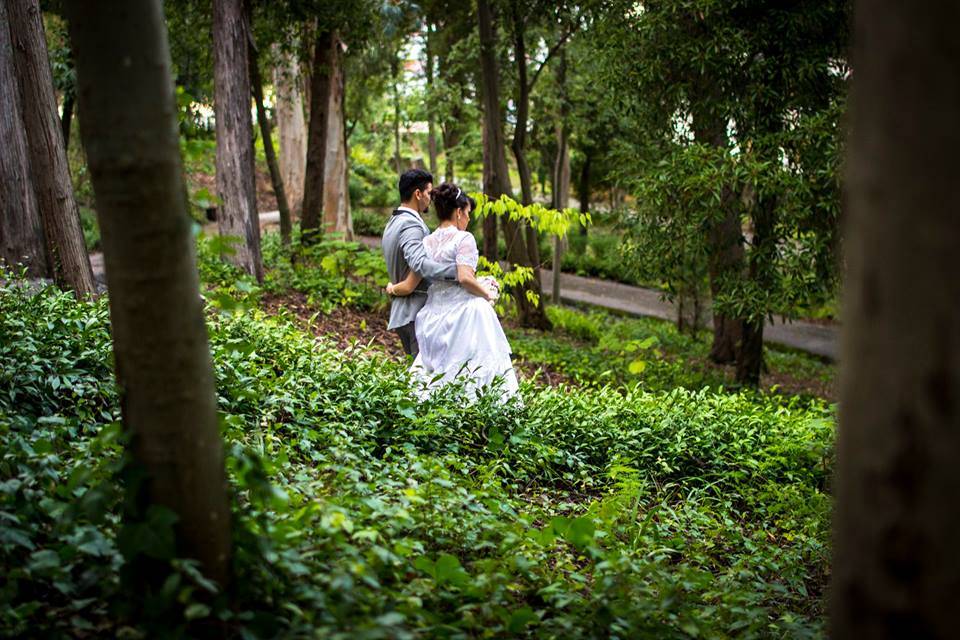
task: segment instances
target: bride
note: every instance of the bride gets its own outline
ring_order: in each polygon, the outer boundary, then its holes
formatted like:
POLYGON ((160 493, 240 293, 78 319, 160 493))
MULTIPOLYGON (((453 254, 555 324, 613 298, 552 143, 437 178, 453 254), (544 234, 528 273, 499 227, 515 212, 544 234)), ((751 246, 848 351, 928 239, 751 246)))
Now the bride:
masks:
MULTIPOLYGON (((477 279, 476 275, 479 253, 474 236, 466 230, 475 202, 454 184, 444 183, 432 190, 432 199, 440 225, 423 242, 427 255, 436 262, 455 262, 457 266, 457 281, 435 281, 430 285, 426 304, 416 316, 415 329, 420 351, 411 368, 429 390, 463 376, 468 394, 478 394, 498 378, 502 379, 500 391, 504 399, 517 394, 519 384, 510 359, 511 350, 492 304, 497 295, 496 290, 477 279)), ((386 293, 396 296, 410 295, 422 278, 411 270, 405 281, 388 285, 386 293)))

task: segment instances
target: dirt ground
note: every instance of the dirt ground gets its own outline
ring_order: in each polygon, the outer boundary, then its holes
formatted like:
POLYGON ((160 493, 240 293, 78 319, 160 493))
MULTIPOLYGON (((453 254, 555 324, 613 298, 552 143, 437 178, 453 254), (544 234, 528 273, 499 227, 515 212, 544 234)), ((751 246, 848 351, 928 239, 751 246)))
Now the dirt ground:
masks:
MULTIPOLYGON (((262 306, 268 313, 277 313, 284 308, 297 318, 301 327, 317 336, 329 338, 342 348, 346 348, 355 342, 366 345, 395 361, 403 361, 406 357, 397 336, 386 328, 388 323, 388 309, 374 310, 360 310, 348 307, 339 307, 329 314, 319 313, 308 304, 306 296, 299 292, 289 292, 282 295, 266 294, 262 300, 262 306)), ((544 366, 532 363, 517 357, 513 362, 520 376, 544 385, 557 386, 562 385, 574 386, 573 381, 561 373, 544 366)))

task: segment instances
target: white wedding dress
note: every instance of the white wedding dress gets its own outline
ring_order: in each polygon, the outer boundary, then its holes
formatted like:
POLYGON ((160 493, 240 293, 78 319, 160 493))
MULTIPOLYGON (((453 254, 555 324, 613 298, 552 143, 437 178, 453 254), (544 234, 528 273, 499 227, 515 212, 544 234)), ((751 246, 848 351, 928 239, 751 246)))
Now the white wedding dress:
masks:
MULTIPOLYGON (((458 282, 436 281, 429 286, 427 301, 416 317, 415 328, 420 351, 411 368, 423 384, 424 396, 436 388, 458 379, 463 380, 469 398, 479 394, 497 378, 501 379, 497 389, 504 401, 518 393, 518 381, 510 359, 511 349, 495 311, 488 301, 467 291, 458 282)), ((439 228, 424 239, 424 247, 428 257, 437 262, 454 262, 477 269, 479 254, 474 236, 453 226, 439 228)))

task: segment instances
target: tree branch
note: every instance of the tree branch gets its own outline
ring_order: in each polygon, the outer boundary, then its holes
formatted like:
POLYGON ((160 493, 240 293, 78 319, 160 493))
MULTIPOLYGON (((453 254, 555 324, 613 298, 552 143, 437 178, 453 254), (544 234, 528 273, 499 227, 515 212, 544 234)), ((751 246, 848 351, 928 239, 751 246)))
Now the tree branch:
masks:
POLYGON ((535 84, 541 73, 553 55, 556 54, 569 39, 580 27, 579 18, 576 23, 549 49, 545 58, 535 72, 528 84, 528 91, 532 91, 535 84))

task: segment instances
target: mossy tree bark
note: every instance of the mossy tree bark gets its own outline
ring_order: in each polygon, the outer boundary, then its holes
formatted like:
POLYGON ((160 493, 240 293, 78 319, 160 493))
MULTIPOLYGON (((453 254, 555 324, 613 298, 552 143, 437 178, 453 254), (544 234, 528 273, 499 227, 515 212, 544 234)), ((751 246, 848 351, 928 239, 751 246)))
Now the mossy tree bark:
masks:
POLYGON ((10 266, 21 264, 26 267, 28 276, 38 278, 50 276, 41 222, 31 179, 19 90, 13 60, 13 51, 5 2, 0 2, 0 105, 5 105, 0 111, 0 206, 0 261, 10 266))
POLYGON ((242 0, 213 0, 214 84, 216 124, 216 184, 220 202, 217 218, 220 235, 241 238, 229 259, 262 283, 263 277, 259 220, 255 196, 253 133, 250 109, 251 94, 248 58, 248 47, 250 28, 242 0))
POLYGON ((318 238, 321 232, 320 226, 323 219, 323 211, 325 184, 325 173, 331 81, 331 60, 335 39, 330 31, 322 29, 316 32, 313 64, 311 69, 310 108, 303 206, 301 225, 303 241, 308 243, 318 238))
POLYGON ((894 0, 862 1, 855 2, 851 136, 847 166, 848 203, 846 237, 848 276, 845 290, 832 597, 832 634, 833 638, 955 638, 960 604, 960 501, 960 261, 960 192, 956 185, 956 151, 960 146, 960 76, 956 71, 960 42, 956 35, 960 6, 955 3, 930 3, 922 8, 894 0))
POLYGON ((63 287, 71 289, 79 296, 94 293, 94 281, 80 223, 78 208, 73 191, 47 51, 41 13, 38 0, 6 0, 9 33, 13 44, 13 56, 20 93, 30 171, 43 230, 49 264, 55 282, 63 287))
POLYGON ((109 292, 115 364, 125 428, 130 434, 133 459, 147 471, 147 481, 134 500, 141 505, 161 505, 176 513, 177 553, 201 561, 204 573, 222 586, 228 585, 231 550, 230 518, 221 438, 219 434, 213 370, 207 337, 177 133, 176 110, 164 18, 159 0, 127 0, 121 7, 109 0, 67 3, 72 46, 76 56, 79 103, 85 119, 80 134, 88 159, 96 199, 109 292))

